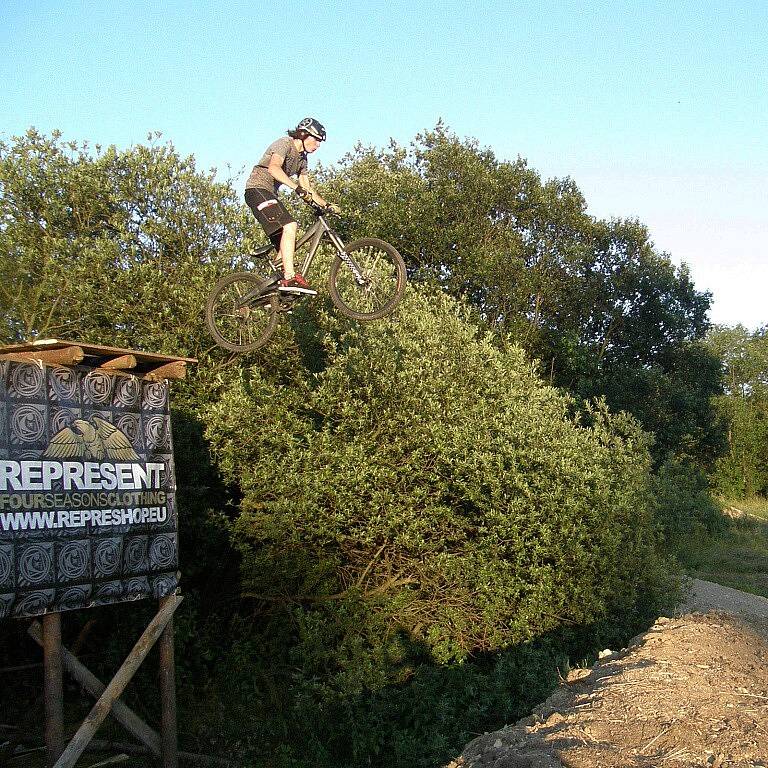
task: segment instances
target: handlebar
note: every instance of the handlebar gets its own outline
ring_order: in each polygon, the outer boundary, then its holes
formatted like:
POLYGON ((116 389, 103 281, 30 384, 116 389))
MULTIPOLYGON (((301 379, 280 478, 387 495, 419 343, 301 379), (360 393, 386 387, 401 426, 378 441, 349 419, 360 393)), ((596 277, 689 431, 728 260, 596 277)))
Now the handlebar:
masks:
POLYGON ((318 204, 310 198, 308 199, 303 199, 304 203, 314 211, 318 215, 339 215, 329 206, 322 206, 318 204))
POLYGON ((332 209, 330 205, 322 206, 315 202, 311 192, 299 186, 294 191, 308 207, 312 208, 317 215, 325 215, 332 214, 336 215, 336 212, 332 209))

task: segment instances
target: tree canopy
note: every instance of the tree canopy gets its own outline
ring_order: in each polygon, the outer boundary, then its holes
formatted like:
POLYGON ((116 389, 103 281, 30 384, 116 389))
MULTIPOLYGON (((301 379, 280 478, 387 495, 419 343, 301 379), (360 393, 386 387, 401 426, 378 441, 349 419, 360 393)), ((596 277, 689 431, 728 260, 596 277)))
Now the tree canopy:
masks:
POLYGON ((0 304, 3 340, 16 341, 42 336, 82 338, 125 346, 140 346, 160 352, 198 354, 211 344, 202 332, 200 310, 212 278, 237 261, 247 246, 245 215, 230 185, 214 181, 212 173, 199 172, 192 157, 181 158, 170 144, 157 142, 120 151, 63 141, 57 132, 48 138, 32 129, 11 143, 0 143, 0 304))
POLYGON ((571 178, 544 180, 522 159, 504 161, 472 139, 462 141, 440 123, 434 130, 420 134, 408 148, 393 144, 384 150, 358 146, 334 168, 323 169, 323 180, 349 213, 348 231, 356 234, 375 231, 398 246, 415 275, 431 280, 475 308, 489 326, 509 335, 542 364, 542 374, 584 398, 604 394, 612 408, 632 411, 658 439, 656 450, 659 460, 682 443, 686 455, 711 463, 720 448, 708 399, 718 391, 717 361, 705 360, 708 351, 700 345, 708 327, 709 295, 696 290, 686 267, 675 267, 667 255, 656 251, 646 227, 634 219, 599 220, 587 213, 587 203, 571 178))
MULTIPOLYGON (((320 172, 324 194, 344 207, 343 234, 387 238, 405 255, 413 281, 406 300, 392 319, 371 325, 351 324, 319 297, 285 320, 271 345, 249 357, 234 357, 212 346, 201 319, 206 295, 216 277, 244 263, 261 233, 231 184, 218 181, 154 136, 146 146, 103 149, 30 132, 0 145, 0 301, 3 341, 60 336, 201 358, 189 380, 175 388, 174 428, 182 561, 190 597, 179 619, 183 737, 236 750, 246 763, 283 766, 438 765, 471 729, 487 729, 514 715, 554 672, 565 641, 582 631, 592 645, 605 627, 624 640, 669 597, 673 583, 659 549, 659 502, 674 498, 687 474, 674 465, 655 482, 651 469, 652 438, 624 408, 654 432, 658 461, 671 451, 688 460, 710 460, 718 441, 708 399, 721 380, 713 346, 702 347, 708 297, 695 290, 686 271, 655 250, 644 227, 634 220, 604 222, 587 215, 585 200, 571 179, 544 181, 522 160, 504 162, 472 140, 461 141, 440 125, 407 147, 358 148, 337 166, 320 172)), ((698 511, 687 507, 672 521, 681 531, 698 511)))
POLYGON ((731 497, 742 498, 758 494, 768 495, 768 390, 768 326, 749 333, 743 326, 730 327, 716 327, 710 334, 707 342, 713 353, 722 360, 723 370, 724 394, 715 400, 719 416, 727 426, 728 452, 716 463, 715 482, 720 492, 731 497))
MULTIPOLYGON (((709 400, 719 392, 719 363, 701 343, 707 328, 708 295, 695 290, 688 271, 655 250, 645 227, 635 220, 600 221, 589 215, 583 195, 570 178, 545 181, 522 159, 507 163, 473 140, 460 140, 441 124, 406 147, 357 148, 333 168, 321 169, 319 176, 328 194, 346 210, 342 230, 350 236, 376 235, 394 243, 406 257, 412 277, 434 283, 472 307, 491 329, 510 336, 541 364, 541 374, 580 397, 605 396, 612 410, 627 409, 657 438, 653 451, 659 463, 672 452, 709 466, 724 446, 709 400)), ((63 141, 58 133, 46 138, 34 130, 0 147, 0 220, 2 336, 10 342, 39 335, 74 336, 200 356, 212 348, 201 322, 201 308, 212 279, 240 262, 261 235, 234 188, 197 169, 193 157, 184 158, 155 135, 148 144, 121 151, 63 141)))

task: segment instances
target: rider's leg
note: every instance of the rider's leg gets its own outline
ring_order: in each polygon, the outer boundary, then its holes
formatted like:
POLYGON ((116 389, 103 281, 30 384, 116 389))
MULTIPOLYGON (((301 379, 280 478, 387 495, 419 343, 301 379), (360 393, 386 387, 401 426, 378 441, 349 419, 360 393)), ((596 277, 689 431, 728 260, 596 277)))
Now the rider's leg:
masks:
POLYGON ((295 273, 294 260, 295 246, 298 228, 298 224, 294 221, 283 226, 280 242, 279 252, 282 260, 285 279, 289 280, 294 277, 295 273))
POLYGON ((294 260, 295 245, 298 229, 298 225, 282 203, 275 195, 273 190, 267 190, 255 188, 248 188, 245 193, 245 201, 251 209, 255 217, 279 252, 283 265, 284 276, 290 279, 295 275, 294 260))
POLYGON ((307 284, 303 277, 299 277, 295 271, 294 258, 298 229, 298 225, 282 203, 274 195, 273 190, 246 189, 246 201, 273 244, 278 249, 282 263, 284 276, 279 282, 278 290, 290 293, 300 293, 313 295, 317 292, 307 284))

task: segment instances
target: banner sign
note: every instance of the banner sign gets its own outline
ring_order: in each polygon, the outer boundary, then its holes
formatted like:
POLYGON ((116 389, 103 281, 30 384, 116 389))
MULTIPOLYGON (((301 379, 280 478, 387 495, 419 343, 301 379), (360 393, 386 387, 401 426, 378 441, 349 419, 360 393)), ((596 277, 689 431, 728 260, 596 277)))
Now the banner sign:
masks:
POLYGON ((84 367, 47 366, 34 362, 5 361, 0 362, 0 618, 29 616, 171 594, 178 585, 177 525, 168 382, 145 380, 132 375, 84 367))

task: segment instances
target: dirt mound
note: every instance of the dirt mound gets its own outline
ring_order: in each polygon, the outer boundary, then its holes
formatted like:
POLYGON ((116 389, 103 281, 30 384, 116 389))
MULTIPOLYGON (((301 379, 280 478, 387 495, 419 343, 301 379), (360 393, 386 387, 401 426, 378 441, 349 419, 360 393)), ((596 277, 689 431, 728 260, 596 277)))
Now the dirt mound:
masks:
POLYGON ((591 670, 572 671, 559 689, 530 716, 499 731, 476 738, 450 766, 468 768, 685 768, 708 766, 715 768, 768 768, 768 642, 735 616, 711 613, 706 615, 690 614, 674 619, 660 618, 648 632, 632 641, 629 648, 601 659, 591 670))

